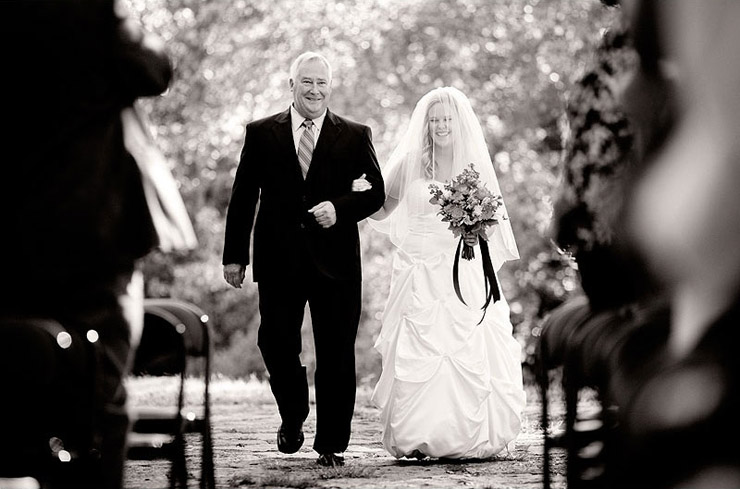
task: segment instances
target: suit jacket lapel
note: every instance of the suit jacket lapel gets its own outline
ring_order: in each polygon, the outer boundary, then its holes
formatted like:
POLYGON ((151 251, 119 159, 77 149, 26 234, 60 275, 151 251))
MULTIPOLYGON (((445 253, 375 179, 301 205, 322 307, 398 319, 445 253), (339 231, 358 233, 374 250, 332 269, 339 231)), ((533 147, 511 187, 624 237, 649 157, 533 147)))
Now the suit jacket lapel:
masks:
POLYGON ((301 173, 300 166, 295 149, 293 137, 290 112, 290 107, 289 109, 277 115, 275 119, 275 124, 272 128, 279 146, 277 150, 281 160, 284 160, 288 166, 294 168, 297 177, 302 181, 303 177, 301 173))
POLYGON ((342 130, 343 128, 343 124, 334 114, 327 110, 327 112, 312 158, 311 166, 309 169, 309 175, 311 172, 311 168, 317 163, 321 164, 328 154, 342 130))

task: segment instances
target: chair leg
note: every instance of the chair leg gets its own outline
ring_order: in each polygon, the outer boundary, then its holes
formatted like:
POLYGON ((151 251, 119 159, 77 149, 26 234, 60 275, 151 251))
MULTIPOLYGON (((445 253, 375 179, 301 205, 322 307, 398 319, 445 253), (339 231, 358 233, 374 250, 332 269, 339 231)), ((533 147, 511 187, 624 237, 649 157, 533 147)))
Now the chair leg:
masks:
POLYGON ((580 487, 580 477, 576 469, 577 449, 574 433, 574 427, 577 415, 578 393, 578 383, 574 381, 569 371, 564 369, 562 382, 565 400, 566 409, 565 416, 566 449, 568 465, 566 477, 567 483, 569 488, 574 489, 580 487))
POLYGON ((550 438, 549 425, 549 407, 548 403, 549 383, 548 372, 543 368, 544 372, 541 373, 540 386, 542 408, 541 417, 541 426, 543 433, 544 440, 543 461, 543 489, 550 489, 551 485, 550 462, 550 453, 552 442, 550 438))
POLYGON ((172 461, 172 471, 170 483, 171 489, 187 489, 187 471, 185 453, 185 446, 182 433, 179 433, 176 437, 174 445, 174 451, 172 461))
POLYGON ((212 442, 210 423, 204 428, 203 439, 202 459, 201 478, 201 489, 216 489, 215 484, 215 479, 212 442))

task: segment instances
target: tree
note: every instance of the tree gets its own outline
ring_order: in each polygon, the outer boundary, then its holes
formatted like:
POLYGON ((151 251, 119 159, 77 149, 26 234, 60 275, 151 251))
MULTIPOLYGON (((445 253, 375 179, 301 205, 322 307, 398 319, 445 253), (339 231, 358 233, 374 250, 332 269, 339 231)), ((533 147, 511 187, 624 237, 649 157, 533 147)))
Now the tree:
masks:
MULTIPOLYGON (((212 314, 218 369, 237 376, 262 370, 254 336, 258 323, 256 290, 251 282, 241 291, 230 289, 222 279, 220 261, 225 213, 246 122, 286 109, 290 102, 287 71, 294 56, 307 49, 321 51, 333 62, 335 75, 331 109, 371 126, 380 163, 386 159, 420 96, 438 85, 453 85, 467 94, 482 122, 523 259, 504 266, 499 277, 511 307, 516 334, 531 355, 539 321, 544 313, 566 298, 577 287, 576 272, 567 259, 554 251, 546 234, 558 177, 562 114, 573 83, 589 60, 592 48, 618 13, 595 0, 443 0, 435 3, 422 0, 331 0, 327 1, 283 0, 216 1, 188 0, 130 0, 130 6, 148 29, 164 37, 176 68, 176 79, 169 91, 146 106, 155 124, 157 140, 171 162, 200 239, 200 249, 185 255, 152 254, 146 261, 148 295, 173 296, 196 302, 212 314), (236 364, 229 357, 253 359, 236 364)), ((389 279, 388 242, 361 223, 365 269, 364 309, 358 342, 359 376, 374 379, 380 365, 371 347, 378 330, 389 279)))

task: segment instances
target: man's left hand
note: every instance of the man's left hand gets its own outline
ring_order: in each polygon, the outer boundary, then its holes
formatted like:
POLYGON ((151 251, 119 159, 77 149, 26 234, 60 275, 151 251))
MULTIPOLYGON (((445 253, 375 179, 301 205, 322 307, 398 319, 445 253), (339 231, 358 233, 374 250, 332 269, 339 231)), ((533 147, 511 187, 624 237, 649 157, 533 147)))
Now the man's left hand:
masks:
POLYGON ((337 221, 335 208, 331 201, 323 201, 307 211, 313 214, 318 224, 324 228, 328 228, 334 225, 337 221))

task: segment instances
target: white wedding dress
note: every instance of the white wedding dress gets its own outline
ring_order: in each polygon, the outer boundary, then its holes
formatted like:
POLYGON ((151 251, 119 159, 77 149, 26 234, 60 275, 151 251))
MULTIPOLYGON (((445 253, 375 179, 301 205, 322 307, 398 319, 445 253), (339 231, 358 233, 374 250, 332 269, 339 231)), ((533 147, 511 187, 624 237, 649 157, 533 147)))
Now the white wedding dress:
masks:
MULTIPOLYGON (((389 297, 383 318, 383 325, 375 346, 382 356, 382 373, 373 393, 373 402, 382 410, 383 446, 396 458, 420 456, 455 458, 489 458, 507 447, 510 451, 521 428, 521 416, 525 405, 519 344, 512 334, 509 306, 504 298, 489 305, 483 322, 479 324, 485 299, 484 282, 479 247, 475 248, 476 258, 469 261, 460 259, 459 272, 461 292, 469 307, 460 302, 453 289, 452 270, 457 241, 437 212, 437 207, 427 203, 424 213, 411 218, 402 246, 395 251, 389 297)), ((420 180, 409 186, 407 198, 429 201, 428 181, 420 180)))

